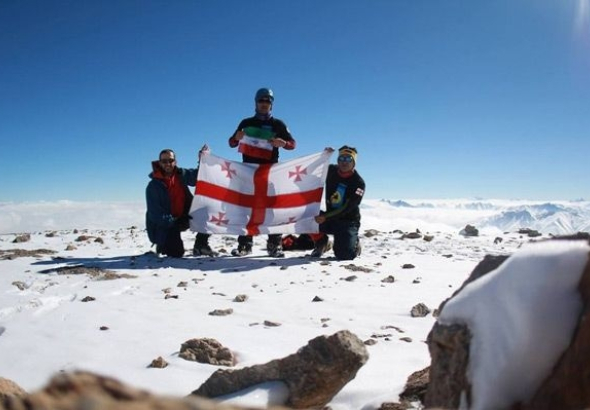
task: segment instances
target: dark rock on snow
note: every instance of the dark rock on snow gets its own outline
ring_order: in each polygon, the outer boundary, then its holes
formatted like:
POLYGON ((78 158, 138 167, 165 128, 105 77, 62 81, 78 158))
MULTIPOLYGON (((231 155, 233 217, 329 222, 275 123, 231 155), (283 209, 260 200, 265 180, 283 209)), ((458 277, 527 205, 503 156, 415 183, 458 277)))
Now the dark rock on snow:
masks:
POLYGON ((228 366, 234 366, 236 363, 236 359, 232 351, 224 346, 216 340, 211 338, 195 338, 182 343, 180 350, 179 357, 180 357, 186 360, 215 365, 228 366))
POLYGON ((422 234, 418 232, 411 232, 407 233, 404 233, 401 238, 402 239, 417 239, 422 238, 422 234))
POLYGON ((152 361, 148 367, 149 368, 164 368, 168 366, 168 362, 165 360, 160 356, 159 357, 153 360, 152 361))
POLYGON ((464 229, 460 231, 460 234, 467 237, 472 237, 479 236, 479 230, 473 226, 468 224, 469 225, 466 225, 464 229))
POLYGON ((424 303, 420 303, 412 307, 412 308, 410 313, 412 317, 424 317, 428 315, 431 311, 424 303))
POLYGON ((357 372, 368 360, 368 352, 362 341, 349 331, 341 331, 329 336, 321 336, 313 339, 305 346, 299 349, 295 354, 263 364, 235 370, 218 370, 202 385, 191 394, 206 397, 215 397, 236 392, 261 383, 273 381, 283 381, 289 390, 289 394, 286 405, 293 408, 320 408, 324 406, 351 380, 355 377, 357 372))
POLYGON ((12 243, 20 243, 29 242, 31 239, 31 235, 28 233, 24 234, 23 234, 16 236, 12 243))

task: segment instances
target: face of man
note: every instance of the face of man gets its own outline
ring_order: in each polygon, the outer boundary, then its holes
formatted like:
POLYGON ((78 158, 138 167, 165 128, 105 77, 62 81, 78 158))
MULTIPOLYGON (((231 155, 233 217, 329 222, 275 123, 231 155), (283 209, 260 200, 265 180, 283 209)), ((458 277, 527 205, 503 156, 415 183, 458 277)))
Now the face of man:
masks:
POLYGON ((269 98, 262 98, 256 101, 256 111, 261 114, 267 114, 271 111, 272 103, 269 98))
POLYGON ((350 155, 339 155, 337 164, 340 172, 345 173, 351 172, 354 168, 355 167, 355 163, 353 157, 350 155))
POLYGON ((161 168, 166 176, 170 176, 172 175, 175 168, 176 164, 175 154, 171 152, 165 152, 160 155, 159 162, 161 168))

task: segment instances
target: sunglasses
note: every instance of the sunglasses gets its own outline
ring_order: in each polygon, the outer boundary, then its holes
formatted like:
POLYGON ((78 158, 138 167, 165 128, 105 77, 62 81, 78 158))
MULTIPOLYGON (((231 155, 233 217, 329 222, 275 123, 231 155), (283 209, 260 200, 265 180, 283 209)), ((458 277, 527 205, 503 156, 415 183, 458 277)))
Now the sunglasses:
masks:
POLYGON ((337 158, 338 162, 351 163, 353 161, 353 157, 348 155, 342 155, 337 158))
POLYGON ((256 102, 260 103, 271 104, 271 100, 267 99, 261 99, 256 102))
POLYGON ((175 162, 177 160, 173 159, 160 159, 160 162, 164 164, 171 164, 175 162))

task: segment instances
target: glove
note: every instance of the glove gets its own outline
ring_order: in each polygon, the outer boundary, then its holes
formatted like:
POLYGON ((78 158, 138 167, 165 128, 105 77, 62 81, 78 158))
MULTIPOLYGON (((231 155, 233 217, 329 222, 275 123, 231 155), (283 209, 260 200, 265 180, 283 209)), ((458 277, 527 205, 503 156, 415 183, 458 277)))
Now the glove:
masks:
POLYGON ((199 150, 198 155, 198 159, 200 162, 200 159, 203 153, 206 152, 210 152, 210 149, 207 144, 204 144, 202 148, 199 150))
POLYGON ((177 218, 174 223, 176 228, 180 231, 185 231, 189 229, 190 225, 190 219, 192 219, 193 218, 189 215, 184 215, 182 216, 177 218))

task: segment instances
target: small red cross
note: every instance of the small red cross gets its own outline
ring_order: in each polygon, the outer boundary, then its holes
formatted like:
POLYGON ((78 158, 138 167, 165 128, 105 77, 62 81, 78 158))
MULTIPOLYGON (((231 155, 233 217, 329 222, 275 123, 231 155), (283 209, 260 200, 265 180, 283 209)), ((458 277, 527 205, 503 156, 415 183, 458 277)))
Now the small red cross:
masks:
POLYGON ((302 167, 301 165, 297 165, 295 171, 289 171, 289 178, 295 176, 295 177, 294 181, 297 182, 302 181, 301 175, 307 175, 307 171, 305 167, 305 169, 301 169, 302 167))
POLYGON ((232 175, 237 175, 237 174, 236 170, 229 168, 231 167, 231 163, 229 161, 225 161, 221 168, 222 172, 226 172, 227 173, 226 175, 230 180, 232 177, 232 175))
POLYGON ((229 222, 229 220, 224 218, 226 214, 222 212, 218 212, 218 217, 212 216, 210 222, 212 222, 219 226, 223 225, 227 225, 229 222))

